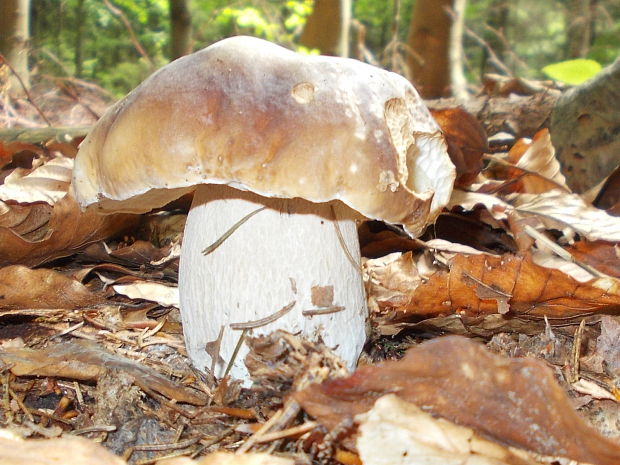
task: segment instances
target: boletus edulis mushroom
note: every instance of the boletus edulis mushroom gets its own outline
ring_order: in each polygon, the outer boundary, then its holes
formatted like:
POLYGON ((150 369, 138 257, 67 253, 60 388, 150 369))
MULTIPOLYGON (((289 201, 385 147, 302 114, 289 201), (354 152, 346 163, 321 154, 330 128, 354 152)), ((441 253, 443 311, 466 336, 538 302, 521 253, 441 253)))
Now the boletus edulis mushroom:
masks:
MULTIPOLYGON (((255 37, 232 37, 177 60, 152 75, 105 114, 83 142, 74 165, 73 192, 82 208, 96 208, 103 212, 147 212, 195 190, 185 229, 181 255, 179 285, 184 333, 188 353, 195 366, 222 376, 242 334, 257 335, 281 329, 312 339, 321 338, 353 368, 365 341, 367 312, 361 271, 356 221, 365 217, 402 225, 411 236, 419 235, 449 200, 455 175, 441 131, 411 84, 401 76, 351 59, 301 55, 255 37), (219 354, 212 358, 208 349, 219 345, 219 354)), ((231 376, 248 380, 243 358, 247 350, 243 344, 232 365, 231 376)))

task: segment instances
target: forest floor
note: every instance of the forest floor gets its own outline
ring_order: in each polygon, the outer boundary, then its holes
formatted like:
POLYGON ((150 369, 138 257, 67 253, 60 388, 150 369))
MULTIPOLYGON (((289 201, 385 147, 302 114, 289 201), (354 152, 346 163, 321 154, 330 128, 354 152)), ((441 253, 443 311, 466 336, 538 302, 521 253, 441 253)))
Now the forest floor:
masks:
MULTIPOLYGON (((191 366, 184 346, 177 287, 180 243, 190 201, 187 197, 149 215, 114 215, 101 220, 85 216, 66 199, 73 159, 82 138, 61 135, 33 141, 26 138, 0 141, 0 183, 4 183, 0 215, 0 378, 2 389, 0 457, 9 457, 9 464, 44 463, 42 457, 59 457, 55 463, 185 463, 216 451, 237 452, 235 456, 200 463, 394 463, 392 453, 442 457, 443 464, 475 457, 488 464, 588 463, 605 464, 620 463, 620 317, 613 315, 620 309, 617 222, 605 223, 577 194, 557 194, 558 175, 526 165, 515 171, 519 157, 553 159, 545 128, 555 93, 547 87, 518 94, 511 90, 483 95, 474 112, 491 137, 483 172, 488 181, 476 201, 463 197, 452 205, 419 241, 375 221, 359 227, 372 331, 355 375, 350 377, 329 348, 285 333, 249 340, 249 367, 254 383, 250 389, 231 379, 216 380, 191 366), (544 247, 568 250, 577 259, 559 264, 544 247), (570 215, 574 229, 540 221, 570 215), (544 238, 526 237, 526 223, 544 231, 544 238), (443 291, 451 296, 454 308, 440 309, 443 291), (78 455, 74 436, 91 440, 78 455), (581 212, 592 227, 579 229, 581 212), (118 457, 104 457, 95 442, 118 457), (36 170, 55 165, 54 175, 36 170), (534 193, 543 205, 523 196, 534 193), (431 438, 423 434, 429 431, 442 431, 431 438), (532 142, 517 141, 538 134, 532 142)), ((53 127, 90 127, 112 101, 104 92, 79 82, 67 81, 33 89, 30 98, 2 100, 0 127, 44 128, 43 113, 53 127)), ((431 102, 431 106, 452 108, 449 102, 431 102)))

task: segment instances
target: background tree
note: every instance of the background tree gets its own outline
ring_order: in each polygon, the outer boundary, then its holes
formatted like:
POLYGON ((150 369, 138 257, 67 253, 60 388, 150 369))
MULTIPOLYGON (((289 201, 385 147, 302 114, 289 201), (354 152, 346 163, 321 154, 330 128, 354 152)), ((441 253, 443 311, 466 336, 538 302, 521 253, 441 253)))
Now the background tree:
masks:
POLYGON ((411 79, 425 98, 434 98, 450 95, 450 36, 453 20, 452 16, 454 0, 417 0, 413 10, 408 40, 408 49, 409 53, 407 61, 411 79))
POLYGON ((314 0, 313 10, 311 15, 307 19, 306 24, 300 39, 300 44, 310 49, 318 49, 322 54, 345 57, 349 55, 349 36, 351 17, 351 0, 314 0))
MULTIPOLYGON (((19 76, 27 88, 30 84, 28 59, 29 53, 29 42, 30 0, 2 0, 0 3, 0 52, 10 64, 13 69, 19 76)), ((8 72, 10 91, 20 91, 21 85, 12 73, 8 72)))
POLYGON ((186 55, 192 52, 192 36, 191 17, 188 0, 169 0, 170 24, 171 59, 175 59, 181 56, 186 55))

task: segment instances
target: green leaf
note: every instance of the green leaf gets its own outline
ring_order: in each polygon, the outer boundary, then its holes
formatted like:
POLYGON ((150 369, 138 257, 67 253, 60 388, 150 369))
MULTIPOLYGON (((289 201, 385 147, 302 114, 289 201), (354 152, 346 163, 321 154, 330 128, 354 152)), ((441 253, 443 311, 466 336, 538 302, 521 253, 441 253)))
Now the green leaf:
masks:
POLYGON ((546 75, 555 80, 563 82, 570 85, 578 85, 594 77, 601 69, 601 64, 594 60, 588 59, 573 59, 545 66, 542 70, 546 75))

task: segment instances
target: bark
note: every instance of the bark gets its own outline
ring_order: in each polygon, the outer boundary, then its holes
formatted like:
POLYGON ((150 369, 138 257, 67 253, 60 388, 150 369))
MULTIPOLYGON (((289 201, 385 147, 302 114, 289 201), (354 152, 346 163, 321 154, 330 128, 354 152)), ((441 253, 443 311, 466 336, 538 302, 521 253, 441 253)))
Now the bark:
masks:
MULTIPOLYGON (((28 49, 29 47, 29 20, 30 0, 2 0, 0 3, 0 52, 19 76, 26 87, 29 87, 28 49)), ((11 75, 9 79, 9 89, 13 92, 21 92, 21 85, 15 76, 11 75)))
POLYGON ((453 0, 416 0, 414 8, 408 38, 409 54, 407 63, 412 81, 424 98, 433 98, 450 96, 450 63, 449 54, 452 19, 450 12, 453 7, 453 0))
POLYGON ((590 48, 593 32, 593 12, 594 2, 591 0, 570 0, 567 12, 567 56, 570 58, 578 58, 585 57, 590 48))
MULTIPOLYGON (((488 15, 487 24, 490 30, 484 35, 484 39, 500 61, 504 62, 505 58, 506 44, 506 30, 508 26, 510 8, 510 4, 509 0, 492 0, 488 10, 488 15)), ((489 61, 489 54, 487 50, 483 48, 483 60, 480 74, 481 78, 485 73, 491 72, 503 71, 500 69, 489 69, 492 65, 489 61)))
POLYGON ((580 192, 594 186, 610 174, 614 167, 620 164, 620 110, 617 105, 620 100, 620 57, 615 62, 600 73, 596 78, 565 92, 559 99, 553 111, 551 121, 551 134, 553 143, 556 148, 558 157, 570 187, 580 192))
POLYGON ((351 18, 351 0, 315 0, 313 12, 309 17, 306 24, 300 40, 301 45, 310 48, 315 48, 320 50, 322 54, 345 57, 349 55, 349 34, 351 18))
POLYGON ((452 20, 453 20, 450 31, 449 61, 450 71, 450 81, 452 93, 457 99, 464 100, 468 98, 467 89, 467 83, 463 68, 463 36, 466 0, 454 0, 452 20))
POLYGON ((76 11, 76 24, 75 28, 76 32, 75 43, 75 53, 74 57, 75 71, 75 76, 79 78, 82 76, 83 54, 83 48, 84 24, 86 20, 84 13, 84 0, 78 0, 76 11))
POLYGON ((188 54, 192 52, 192 40, 191 17, 189 9, 188 0, 169 0, 169 10, 171 29, 171 58, 174 59, 188 54))

